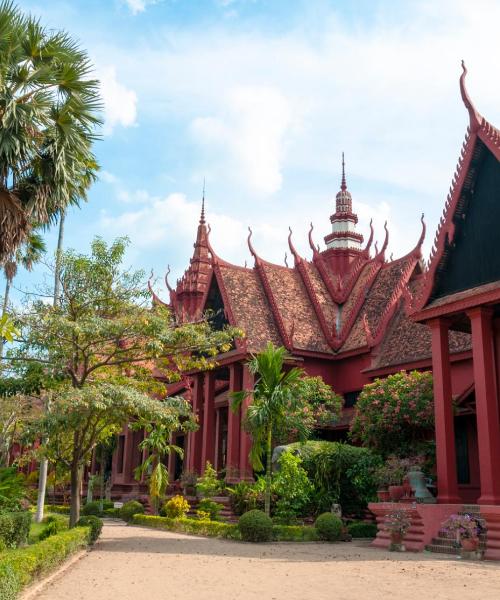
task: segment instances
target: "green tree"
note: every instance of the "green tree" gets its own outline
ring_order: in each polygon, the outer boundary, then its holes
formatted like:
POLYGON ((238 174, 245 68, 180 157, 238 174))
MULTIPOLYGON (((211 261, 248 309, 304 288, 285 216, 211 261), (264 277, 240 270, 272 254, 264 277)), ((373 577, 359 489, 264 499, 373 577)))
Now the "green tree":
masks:
MULTIPOLYGON (((11 285, 17 273, 19 264, 28 271, 32 270, 34 265, 41 261, 46 251, 46 246, 42 236, 32 229, 29 233, 22 244, 18 248, 10 259, 4 262, 3 269, 6 282, 3 301, 2 313, 2 317, 7 315, 11 285)), ((4 343, 3 338, 0 338, 0 358, 3 357, 4 343)))
MULTIPOLYGON (((15 315, 20 331, 16 346, 5 359, 12 364, 26 365, 34 362, 42 365, 57 384, 56 389, 43 396, 50 398, 54 408, 42 419, 38 433, 50 441, 39 450, 71 464, 71 524, 76 523, 79 515, 79 490, 82 468, 94 447, 107 438, 107 427, 115 434, 118 420, 122 425, 128 420, 142 415, 134 413, 151 393, 162 399, 167 395, 166 382, 178 380, 186 369, 211 369, 214 364, 214 357, 230 348, 233 338, 240 332, 229 328, 214 332, 206 320, 180 326, 176 324, 169 309, 165 307, 150 308, 151 298, 142 271, 123 270, 122 263, 127 244, 126 239, 119 239, 109 246, 103 240, 95 239, 89 256, 69 251, 62 252, 60 274, 61 300, 55 307, 38 297, 15 315), (93 400, 106 406, 98 422, 84 421, 93 417, 85 411, 93 400), (77 422, 84 423, 82 430, 77 429, 76 422, 65 423, 71 416, 72 401, 75 406, 77 422), (107 408, 113 398, 117 403, 116 414, 107 408), (71 432, 69 441, 60 441, 71 432), (84 437, 94 432, 92 438, 84 437), (60 414, 63 409, 68 415, 60 414)), ((52 298, 52 287, 47 287, 46 296, 52 298)))
MULTIPOLYGON (((255 470, 263 470, 263 458, 266 457, 265 476, 265 512, 269 517, 271 504, 273 438, 288 430, 290 417, 303 414, 303 405, 309 401, 303 394, 305 390, 302 384, 304 374, 302 370, 295 367, 285 370, 284 365, 287 354, 284 347, 276 348, 270 341, 265 349, 253 357, 249 363, 249 369, 255 376, 255 383, 253 389, 233 393, 232 409, 236 410, 248 396, 253 398, 246 411, 245 425, 252 438, 252 445, 249 458, 255 470)), ((295 435, 300 439, 307 439, 311 430, 311 423, 308 418, 300 419, 294 418, 295 435)))
POLYGON ((0 263, 10 257, 24 240, 34 223, 44 224, 51 223, 66 206, 77 203, 83 199, 97 167, 92 148, 100 122, 99 82, 92 76, 92 66, 86 53, 66 32, 46 28, 34 17, 24 14, 9 0, 0 2, 0 224, 0 263))

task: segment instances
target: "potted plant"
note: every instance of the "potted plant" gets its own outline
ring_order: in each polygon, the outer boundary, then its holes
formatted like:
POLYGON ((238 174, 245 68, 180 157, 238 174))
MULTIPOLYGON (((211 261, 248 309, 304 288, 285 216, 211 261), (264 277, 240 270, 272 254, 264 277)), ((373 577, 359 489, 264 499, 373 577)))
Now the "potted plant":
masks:
POLYGON ((184 496, 196 496, 196 488, 198 480, 198 476, 196 472, 190 471, 186 471, 181 474, 180 483, 183 490, 184 496))
POLYGON ((386 502, 390 501, 390 497, 388 489, 389 478, 388 473, 387 465, 383 465, 377 469, 375 477, 378 483, 377 497, 380 502, 386 502))
POLYGON ((387 514, 383 528, 383 529, 389 533, 391 544, 390 550, 397 549, 394 547, 400 546, 404 537, 411 525, 411 520, 408 511, 398 509, 387 514))
POLYGON ((403 480, 406 475, 406 471, 408 466, 408 459, 401 459, 391 455, 386 462, 387 476, 389 487, 388 487, 390 498, 393 502, 398 502, 403 497, 404 493, 403 480))
POLYGON ((482 523, 476 516, 468 514, 452 514, 444 524, 443 529, 448 533, 454 534, 457 545, 466 551, 473 551, 477 550, 479 542, 479 536, 484 530, 482 523))

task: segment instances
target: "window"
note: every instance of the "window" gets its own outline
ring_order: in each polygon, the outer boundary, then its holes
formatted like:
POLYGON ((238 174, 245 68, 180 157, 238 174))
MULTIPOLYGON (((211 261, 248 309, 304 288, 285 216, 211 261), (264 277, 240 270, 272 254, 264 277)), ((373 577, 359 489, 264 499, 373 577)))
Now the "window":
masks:
POLYGON ((348 392, 344 394, 344 408, 346 408, 353 407, 356 403, 361 391, 359 389, 358 391, 354 391, 348 392))

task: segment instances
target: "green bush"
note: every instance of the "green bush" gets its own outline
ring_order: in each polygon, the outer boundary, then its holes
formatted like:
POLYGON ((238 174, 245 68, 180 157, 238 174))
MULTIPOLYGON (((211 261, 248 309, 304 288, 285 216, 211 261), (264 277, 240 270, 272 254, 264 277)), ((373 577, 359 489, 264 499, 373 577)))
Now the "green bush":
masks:
POLYGON ((103 515, 104 517, 113 518, 117 518, 117 519, 121 518, 120 513, 121 513, 121 509, 117 508, 107 508, 103 510, 103 515))
POLYGON ((217 537, 231 539, 240 539, 240 533, 237 525, 221 522, 186 518, 180 519, 171 519, 167 517, 162 517, 136 514, 132 520, 132 524, 185 533, 205 536, 210 537, 217 537))
POLYGON ((323 512, 328 511, 333 503, 340 504, 344 515, 361 516, 370 501, 375 500, 378 483, 377 471, 382 463, 382 459, 367 448, 362 448, 339 442, 317 441, 309 441, 303 444, 293 444, 289 446, 300 455, 309 479, 314 486, 314 491, 311 497, 311 511, 317 514, 323 512))
POLYGON ((76 525, 78 527, 90 527, 89 541, 92 545, 97 540, 101 532, 103 525, 103 521, 99 518, 93 515, 85 516, 80 518, 76 525))
POLYGON ((138 501, 133 500, 125 503, 120 510, 120 518, 127 522, 131 521, 134 514, 143 514, 145 511, 144 506, 138 501))
POLYGON ((315 524, 319 539, 327 541, 336 541, 340 539, 342 533, 343 525, 341 519, 331 513, 326 512, 317 517, 315 524))
POLYGON ((358 522, 353 522, 348 525, 347 529, 349 534, 354 538, 374 538, 377 534, 378 528, 376 523, 358 522))
POLYGON ((203 498, 199 503, 197 509, 197 514, 199 518, 203 518, 206 515, 208 515, 208 520, 215 521, 219 520, 219 516, 221 511, 225 506, 212 500, 208 498, 203 498))
POLYGON ((203 498, 210 498, 217 495, 221 490, 221 483, 217 477, 217 473, 209 461, 207 461, 203 475, 198 480, 196 486, 197 494, 203 498))
POLYGON ((264 542, 272 540, 273 530, 273 524, 271 519, 263 512, 259 510, 251 510, 241 516, 238 523, 242 538, 244 541, 257 542, 264 542))
POLYGON ((239 482, 232 487, 228 487, 227 490, 230 500, 230 505, 232 510, 235 515, 240 516, 244 513, 251 510, 264 507, 264 501, 262 492, 253 484, 246 482, 239 482))
POLYGON ((55 519, 48 521, 46 525, 42 530, 38 536, 38 541, 42 541, 53 535, 55 535, 60 532, 62 528, 59 522, 55 519))
POLYGON ((103 510, 101 511, 101 500, 94 500, 96 501, 89 502, 84 505, 81 510, 81 514, 85 516, 93 515, 96 516, 100 516, 106 510, 114 508, 114 502, 107 500, 103 500, 102 507, 103 505, 103 510))
POLYGON ((273 491, 278 497, 275 514, 280 523, 285 524, 293 524, 296 520, 298 516, 303 515, 313 492, 313 487, 308 478, 307 473, 302 466, 302 459, 298 456, 290 451, 284 451, 281 455, 278 461, 279 469, 274 476, 273 487, 273 491))
POLYGON ((32 516, 30 512, 26 511, 21 511, 19 512, 0 513, 0 538, 4 543, 7 548, 16 548, 27 543, 30 529, 32 516))
POLYGON ((309 542, 314 541, 318 541, 319 537, 315 528, 310 526, 300 526, 278 525, 273 525, 273 539, 277 541, 309 542))
POLYGON ((22 502, 26 495, 26 483, 24 474, 19 473, 16 467, 2 467, 0 470, 0 510, 15 512, 21 510, 22 502))
POLYGON ((179 519, 184 517, 188 513, 190 506, 187 500, 183 496, 177 495, 171 498, 165 503, 160 512, 161 515, 173 519, 179 519))
POLYGON ((64 505, 52 505, 46 504, 44 508, 46 512, 68 515, 70 514, 70 506, 64 505))
POLYGON ((41 542, 32 545, 7 552, 0 556, 0 599, 5 600, 14 600, 21 589, 36 578, 53 569, 64 561, 68 555, 86 546, 89 540, 89 528, 74 528, 51 537, 41 542))

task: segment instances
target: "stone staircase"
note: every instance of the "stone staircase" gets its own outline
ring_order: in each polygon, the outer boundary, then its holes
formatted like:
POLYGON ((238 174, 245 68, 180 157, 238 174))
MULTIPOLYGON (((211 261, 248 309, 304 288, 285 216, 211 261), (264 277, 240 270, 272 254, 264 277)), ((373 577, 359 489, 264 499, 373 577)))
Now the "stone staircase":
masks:
MULTIPOLYGON (((452 532, 448 532, 441 528, 438 532, 437 536, 432 539, 431 543, 426 545, 425 550, 429 552, 457 556, 461 556, 461 547, 457 544, 455 534, 452 532)), ((456 513, 462 515, 468 514, 476 517, 479 519, 483 526, 487 526, 480 514, 480 509, 478 505, 464 505, 462 511, 456 513)), ((479 537, 479 543, 478 552, 484 552, 486 548, 487 536, 487 532, 482 532, 479 537)))

